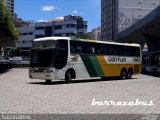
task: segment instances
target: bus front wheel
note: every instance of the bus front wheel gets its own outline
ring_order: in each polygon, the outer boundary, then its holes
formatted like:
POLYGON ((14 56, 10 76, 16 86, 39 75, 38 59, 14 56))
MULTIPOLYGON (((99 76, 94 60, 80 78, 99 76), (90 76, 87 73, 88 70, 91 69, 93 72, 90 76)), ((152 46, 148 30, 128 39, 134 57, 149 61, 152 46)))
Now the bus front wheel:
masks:
POLYGON ((45 80, 47 84, 50 84, 51 82, 51 80, 46 80, 48 79, 45 80))
POLYGON ((123 81, 123 79, 127 79, 127 73, 126 69, 122 69, 120 75, 120 77, 123 81))
POLYGON ((72 78, 72 75, 70 71, 67 71, 65 77, 65 79, 66 83, 70 83, 72 78))

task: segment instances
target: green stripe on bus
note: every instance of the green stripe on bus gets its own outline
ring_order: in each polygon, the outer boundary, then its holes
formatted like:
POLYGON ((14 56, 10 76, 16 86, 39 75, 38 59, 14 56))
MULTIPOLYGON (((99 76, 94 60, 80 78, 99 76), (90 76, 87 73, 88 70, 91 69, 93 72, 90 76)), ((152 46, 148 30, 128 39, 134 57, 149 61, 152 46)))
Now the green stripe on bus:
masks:
POLYGON ((91 78, 92 77, 97 77, 97 74, 91 61, 88 55, 81 55, 82 60, 91 78))
POLYGON ((96 55, 92 56, 89 56, 90 59, 92 64, 93 64, 95 70, 98 76, 95 77, 100 77, 104 76, 104 74, 98 61, 96 57, 96 55))
POLYGON ((95 55, 94 56, 82 55, 81 56, 82 60, 91 78, 92 77, 99 77, 103 76, 103 72, 101 68, 95 55))

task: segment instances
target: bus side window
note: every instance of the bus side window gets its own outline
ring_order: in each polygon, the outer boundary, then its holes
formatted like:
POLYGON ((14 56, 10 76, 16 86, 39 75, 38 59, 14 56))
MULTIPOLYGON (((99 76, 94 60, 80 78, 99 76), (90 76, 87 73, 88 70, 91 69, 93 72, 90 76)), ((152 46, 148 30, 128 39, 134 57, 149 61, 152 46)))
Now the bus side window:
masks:
POLYGON ((58 49, 62 49, 67 50, 68 48, 68 41, 66 40, 61 40, 57 42, 57 47, 58 49))
POLYGON ((83 54, 93 54, 92 45, 91 44, 86 42, 86 43, 83 44, 83 54))
POLYGON ((66 65, 68 56, 68 41, 66 40, 61 40, 57 42, 57 46, 55 60, 55 68, 57 69, 61 69, 66 65))
POLYGON ((106 54, 106 46, 102 44, 99 44, 99 54, 101 55, 106 54))
POLYGON ((126 46, 123 46, 123 56, 127 56, 127 51, 126 46))
POLYGON ((77 46, 76 49, 77 54, 78 53, 82 53, 82 46, 77 46))

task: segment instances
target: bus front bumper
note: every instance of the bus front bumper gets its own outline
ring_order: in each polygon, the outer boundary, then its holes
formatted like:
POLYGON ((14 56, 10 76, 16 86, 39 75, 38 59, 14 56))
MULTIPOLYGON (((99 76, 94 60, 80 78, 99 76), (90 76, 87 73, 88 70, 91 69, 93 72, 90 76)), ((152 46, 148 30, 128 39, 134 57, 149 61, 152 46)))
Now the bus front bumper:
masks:
POLYGON ((49 70, 43 71, 45 70, 41 71, 35 70, 31 68, 29 70, 29 78, 33 79, 37 79, 48 80, 55 80, 56 78, 56 71, 54 70, 49 70))
POLYGON ((55 78, 55 74, 51 73, 29 73, 29 78, 33 79, 37 79, 48 80, 54 80, 55 78))

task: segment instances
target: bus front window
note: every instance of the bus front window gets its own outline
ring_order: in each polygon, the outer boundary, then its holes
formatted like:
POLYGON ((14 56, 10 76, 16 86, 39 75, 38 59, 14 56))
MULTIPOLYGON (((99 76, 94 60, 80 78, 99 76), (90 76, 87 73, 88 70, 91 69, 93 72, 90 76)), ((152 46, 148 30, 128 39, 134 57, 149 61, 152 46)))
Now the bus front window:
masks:
POLYGON ((53 49, 43 49, 41 50, 32 50, 31 53, 31 65, 30 63, 31 67, 54 67, 54 62, 55 50, 53 49))
POLYGON ((61 69, 66 65, 68 56, 68 41, 66 40, 59 40, 57 41, 38 41, 34 42, 32 47, 31 54, 31 62, 30 66, 33 67, 55 67, 57 69, 61 69))

